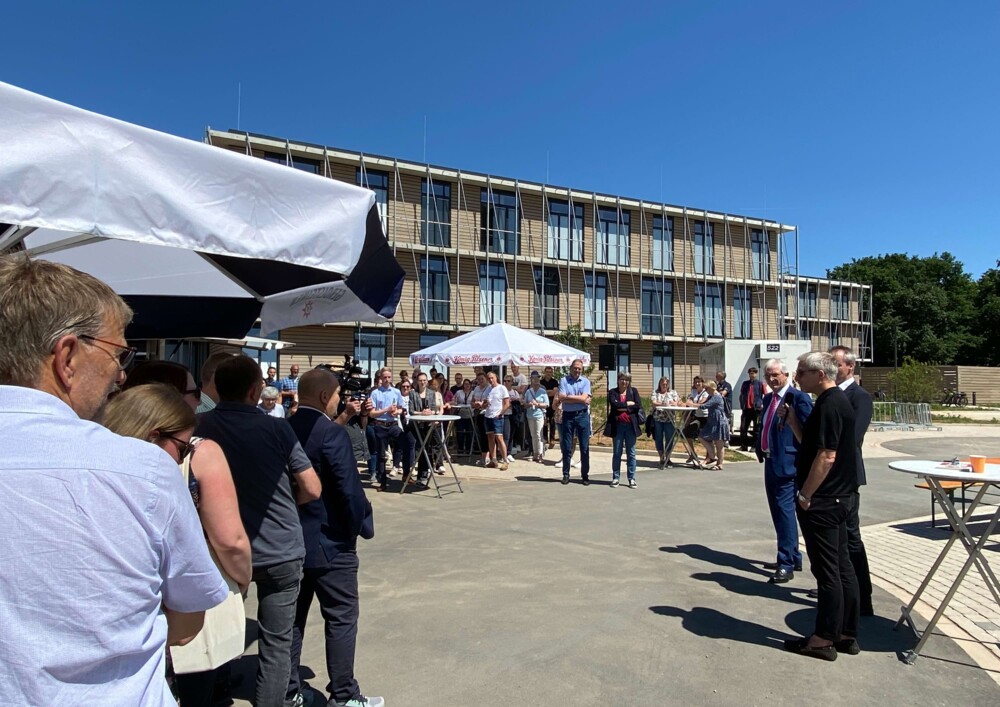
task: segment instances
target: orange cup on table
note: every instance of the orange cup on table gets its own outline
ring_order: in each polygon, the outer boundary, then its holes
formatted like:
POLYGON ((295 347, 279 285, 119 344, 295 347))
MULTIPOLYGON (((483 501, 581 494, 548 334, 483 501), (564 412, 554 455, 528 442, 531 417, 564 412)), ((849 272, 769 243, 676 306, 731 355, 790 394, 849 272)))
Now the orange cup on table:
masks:
POLYGON ((986 457, 982 455, 970 455, 970 460, 973 473, 984 473, 985 471, 986 457))

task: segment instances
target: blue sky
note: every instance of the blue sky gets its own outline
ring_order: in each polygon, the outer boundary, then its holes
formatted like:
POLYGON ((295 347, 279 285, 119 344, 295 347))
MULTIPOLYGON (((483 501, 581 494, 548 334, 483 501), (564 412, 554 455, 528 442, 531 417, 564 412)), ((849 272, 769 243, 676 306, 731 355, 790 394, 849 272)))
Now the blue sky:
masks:
POLYGON ((237 84, 241 84, 241 129, 420 161, 425 159, 439 165, 773 219, 800 227, 800 272, 814 276, 853 257, 893 252, 927 255, 948 250, 976 277, 1000 258, 1000 91, 1000 4, 993 2, 709 2, 614 3, 288 2, 54 3, 35 0, 0 9, 0 19, 14 44, 0 55, 0 80, 76 105, 182 136, 201 140, 205 127, 236 128, 237 84))

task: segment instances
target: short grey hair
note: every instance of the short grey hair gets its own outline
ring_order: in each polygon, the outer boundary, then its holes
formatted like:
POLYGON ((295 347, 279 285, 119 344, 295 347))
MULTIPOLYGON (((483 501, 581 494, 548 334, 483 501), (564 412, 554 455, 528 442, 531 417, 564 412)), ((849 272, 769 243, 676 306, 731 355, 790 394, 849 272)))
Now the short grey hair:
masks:
POLYGON ((823 351, 811 351, 798 356, 798 361, 810 370, 823 371, 828 379, 835 380, 837 372, 837 365, 835 357, 830 353, 823 351))
POLYGON ((834 355, 839 352, 842 354, 843 361, 847 366, 854 367, 856 363, 856 356, 852 349, 846 346, 838 345, 830 348, 829 352, 834 355))
POLYGON ((789 373, 787 365, 783 359, 773 358, 768 360, 764 367, 765 372, 773 366, 778 366, 780 372, 787 374, 789 373))
POLYGON ((617 374, 617 378, 626 378, 630 383, 632 379, 632 375, 628 369, 620 369, 617 374))
POLYGON ((273 386, 268 386, 262 389, 261 396, 262 399, 277 399, 280 394, 277 388, 273 386))
POLYGON ((32 260, 22 253, 0 257, 0 384, 32 387, 38 384, 45 360, 51 355, 58 340, 67 335, 99 337, 106 326, 125 328, 132 320, 132 310, 112 288, 97 278, 68 266, 43 260, 32 260))

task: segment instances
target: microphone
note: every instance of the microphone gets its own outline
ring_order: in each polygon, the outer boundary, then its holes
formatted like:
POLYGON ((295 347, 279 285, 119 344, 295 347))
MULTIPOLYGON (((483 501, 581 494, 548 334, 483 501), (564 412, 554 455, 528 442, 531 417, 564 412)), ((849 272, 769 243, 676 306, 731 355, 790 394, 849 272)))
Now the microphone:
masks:
POLYGON ((786 408, 785 412, 779 422, 779 429, 783 429, 790 408, 794 403, 795 396, 793 390, 789 388, 782 400, 782 403, 786 408))

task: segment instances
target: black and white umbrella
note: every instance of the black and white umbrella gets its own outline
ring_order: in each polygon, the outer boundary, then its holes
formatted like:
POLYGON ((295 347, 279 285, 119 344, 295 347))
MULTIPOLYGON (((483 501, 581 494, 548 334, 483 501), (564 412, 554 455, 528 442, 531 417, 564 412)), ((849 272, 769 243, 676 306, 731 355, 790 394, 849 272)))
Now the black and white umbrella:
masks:
POLYGON ((372 191, 85 111, 0 82, 0 253, 16 251, 70 265, 106 281, 131 304, 137 315, 126 335, 132 338, 243 337, 260 317, 262 332, 307 324, 386 321, 395 314, 405 276, 384 237, 372 191))

